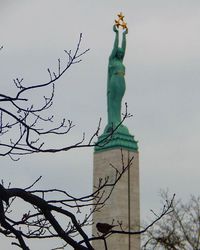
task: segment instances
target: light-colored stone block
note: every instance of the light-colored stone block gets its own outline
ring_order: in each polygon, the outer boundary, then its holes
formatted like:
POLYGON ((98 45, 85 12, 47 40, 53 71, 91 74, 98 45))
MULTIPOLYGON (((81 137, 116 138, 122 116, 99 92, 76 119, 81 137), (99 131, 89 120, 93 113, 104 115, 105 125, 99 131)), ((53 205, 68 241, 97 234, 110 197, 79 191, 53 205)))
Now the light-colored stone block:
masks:
MULTIPOLYGON (((128 170, 124 173, 122 177, 116 185, 110 197, 106 202, 104 207, 98 212, 95 212, 93 216, 94 223, 93 230, 93 235, 97 235, 96 224, 97 222, 106 223, 112 224, 113 220, 116 225, 118 221, 122 222, 122 226, 125 231, 138 231, 140 228, 140 214, 139 191, 139 152, 131 152, 125 149, 112 149, 106 151, 94 153, 94 169, 93 180, 94 186, 97 186, 99 182, 99 178, 103 178, 109 176, 109 181, 115 180, 115 176, 116 172, 112 166, 121 171, 123 167, 127 165, 129 160, 134 157, 128 170)), ((106 241, 108 246, 108 250, 140 250, 140 235, 135 235, 113 234, 106 241)), ((104 242, 99 240, 93 242, 93 246, 95 250, 105 250, 104 242)), ((106 188, 105 191, 104 197, 109 194, 111 188, 106 188)), ((116 227, 115 230, 120 230, 120 227, 116 227)))

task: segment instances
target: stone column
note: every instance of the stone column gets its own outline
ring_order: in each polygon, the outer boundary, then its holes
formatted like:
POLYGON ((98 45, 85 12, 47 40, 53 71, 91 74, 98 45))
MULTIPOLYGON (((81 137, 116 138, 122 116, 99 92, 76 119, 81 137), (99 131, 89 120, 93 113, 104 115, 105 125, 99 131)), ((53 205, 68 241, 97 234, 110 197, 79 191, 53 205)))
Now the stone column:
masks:
MULTIPOLYGON (((138 151, 131 151, 127 149, 113 148, 115 149, 108 149, 104 151, 98 151, 94 153, 94 169, 93 180, 94 186, 98 186, 99 178, 104 178, 108 176, 110 181, 114 181, 116 172, 112 166, 121 171, 123 167, 126 167, 130 159, 133 157, 133 159, 127 171, 123 175, 115 187, 110 197, 106 202, 104 207, 99 211, 94 213, 93 218, 94 222, 93 229, 93 235, 102 234, 97 231, 96 227, 96 223, 100 222, 101 223, 118 224, 118 221, 122 223, 122 228, 126 231, 138 231, 140 227, 140 215, 139 192, 139 155, 138 151)), ((140 235, 135 235, 113 234, 107 240, 108 250, 140 250, 140 235)), ((95 250, 105 250, 104 242, 101 240, 93 241, 93 245, 95 250)), ((108 187, 104 195, 107 196, 110 190, 108 187)), ((119 225, 114 229, 120 230, 119 225)))

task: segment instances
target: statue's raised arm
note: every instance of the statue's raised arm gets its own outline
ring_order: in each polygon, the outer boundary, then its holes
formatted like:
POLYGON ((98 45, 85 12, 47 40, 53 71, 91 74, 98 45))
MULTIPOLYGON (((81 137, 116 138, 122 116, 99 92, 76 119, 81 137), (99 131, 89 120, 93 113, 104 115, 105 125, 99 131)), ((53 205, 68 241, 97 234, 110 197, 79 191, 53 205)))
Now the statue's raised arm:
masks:
POLYGON ((123 56, 124 58, 126 47, 126 35, 128 34, 128 30, 126 25, 126 29, 123 30, 122 37, 122 44, 121 49, 119 46, 119 30, 118 30, 116 25, 113 26, 113 30, 115 33, 115 39, 113 49, 109 58, 109 60, 114 60, 117 55, 117 53, 120 49, 121 51, 122 54, 123 52, 123 56))
POLYGON ((110 60, 114 59, 117 53, 118 48, 119 44, 119 32, 116 26, 114 24, 113 29, 114 33, 115 31, 115 39, 113 49, 109 58, 109 60, 110 60))
POLYGON ((122 46, 121 47, 124 52, 124 56, 125 55, 126 47, 126 36, 128 33, 128 29, 124 29, 123 31, 122 38, 122 46))

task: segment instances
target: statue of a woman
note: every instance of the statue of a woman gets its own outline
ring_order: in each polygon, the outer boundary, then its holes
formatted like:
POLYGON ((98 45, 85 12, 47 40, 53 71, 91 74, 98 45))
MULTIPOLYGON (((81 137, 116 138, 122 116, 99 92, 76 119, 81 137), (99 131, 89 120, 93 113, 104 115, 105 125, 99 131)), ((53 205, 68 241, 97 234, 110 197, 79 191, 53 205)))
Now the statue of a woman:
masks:
POLYGON ((106 133, 111 131, 117 126, 118 126, 121 121, 121 104, 125 91, 125 66, 123 65, 123 61, 125 53, 126 45, 126 35, 129 31, 127 29, 123 30, 122 37, 122 45, 123 46, 119 47, 119 32, 116 26, 114 24, 113 29, 115 33, 115 37, 114 46, 111 54, 109 58, 108 70, 107 89, 107 105, 108 119, 108 123, 105 129, 106 133))
POLYGON ((113 27, 115 34, 115 39, 113 48, 111 54, 109 58, 108 70, 107 85, 107 104, 108 122, 104 130, 103 134, 98 137, 98 141, 95 147, 95 152, 101 151, 109 149, 119 148, 123 148, 127 149, 131 151, 137 151, 138 149, 137 141, 134 140, 134 136, 130 135, 128 128, 122 124, 121 113, 121 109, 122 99, 124 95, 126 86, 125 85, 125 67, 123 64, 123 60, 125 55, 126 45, 126 36, 128 32, 128 29, 126 24, 123 19, 124 17, 121 12, 120 14, 118 14, 119 19, 115 20, 115 24, 113 27), (119 48, 119 27, 123 27, 122 34, 122 44, 119 48))

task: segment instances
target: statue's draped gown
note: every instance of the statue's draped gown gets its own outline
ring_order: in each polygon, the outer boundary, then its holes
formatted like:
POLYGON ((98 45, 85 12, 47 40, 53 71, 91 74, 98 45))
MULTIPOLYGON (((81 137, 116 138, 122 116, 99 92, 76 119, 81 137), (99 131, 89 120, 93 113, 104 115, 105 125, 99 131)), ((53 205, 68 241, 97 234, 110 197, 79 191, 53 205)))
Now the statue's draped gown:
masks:
POLYGON ((118 125, 121 121, 121 104, 125 91, 125 78, 124 80, 125 69, 124 65, 118 60, 111 60, 109 64, 109 73, 108 79, 109 77, 108 87, 108 91, 107 95, 108 101, 108 122, 109 124, 113 124, 114 127, 118 125))

